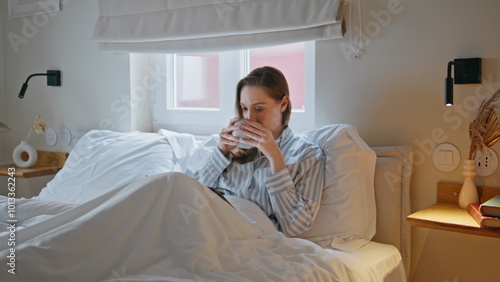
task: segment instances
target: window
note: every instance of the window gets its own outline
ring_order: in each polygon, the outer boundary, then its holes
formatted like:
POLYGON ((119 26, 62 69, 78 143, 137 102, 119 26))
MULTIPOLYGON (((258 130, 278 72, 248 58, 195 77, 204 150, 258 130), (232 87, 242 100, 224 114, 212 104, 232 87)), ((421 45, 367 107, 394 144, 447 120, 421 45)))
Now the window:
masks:
POLYGON ((155 55, 153 60, 156 71, 166 76, 162 85, 153 90, 154 100, 153 116, 155 129, 162 128, 171 130, 196 134, 208 134, 217 133, 228 124, 229 120, 236 115, 235 110, 235 95, 237 82, 253 69, 262 66, 268 65, 280 69, 286 77, 289 85, 293 111, 290 124, 294 130, 314 128, 314 42, 307 42, 247 50, 216 53, 195 54, 155 55))
POLYGON ((289 87, 293 110, 304 111, 305 81, 305 43, 297 43, 283 46, 262 48, 249 50, 249 58, 250 66, 249 71, 259 67, 268 65, 276 67, 282 71, 287 79, 289 87))
POLYGON ((219 54, 193 54, 191 55, 173 55, 167 56, 167 66, 170 66, 169 73, 173 74, 168 77, 168 84, 173 86, 167 93, 168 99, 167 109, 186 109, 190 108, 195 109, 219 109, 219 54))

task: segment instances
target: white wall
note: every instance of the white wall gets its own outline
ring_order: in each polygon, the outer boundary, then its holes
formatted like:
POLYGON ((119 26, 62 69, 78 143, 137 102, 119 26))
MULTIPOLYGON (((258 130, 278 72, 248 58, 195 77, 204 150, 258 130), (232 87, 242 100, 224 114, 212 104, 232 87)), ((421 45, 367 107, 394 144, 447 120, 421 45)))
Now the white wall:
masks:
MULTIPOLYGON (((462 182, 461 168, 449 173, 438 172, 433 165, 428 154, 435 144, 445 141, 455 143, 464 157, 468 146, 468 134, 466 128, 472 118, 458 114, 461 108, 465 114, 474 114, 481 95, 488 92, 489 87, 500 88, 500 39, 497 35, 500 27, 500 0, 419 0, 372 0, 363 2, 364 30, 370 40, 360 61, 347 59, 343 51, 350 38, 317 43, 316 126, 332 123, 350 123, 357 126, 362 137, 372 146, 391 145, 413 145, 417 153, 412 183, 412 209, 416 211, 434 203, 436 198, 436 182, 443 181, 462 182), (455 86, 455 107, 450 109, 443 107, 443 87, 447 62, 460 57, 482 57, 484 84, 455 86)), ((45 21, 40 17, 35 31, 29 29, 31 17, 24 19, 8 19, 6 15, 6 1, 0 1, 3 19, 3 57, 6 122, 22 135, 26 134, 37 112, 50 126, 58 130, 64 126, 74 130, 86 130, 106 127, 109 121, 115 130, 126 131, 132 127, 127 109, 129 93, 129 56, 97 51, 95 43, 90 40, 97 11, 97 1, 67 0, 63 6, 63 10, 45 21), (59 87, 46 86, 44 78, 34 78, 30 83, 25 99, 17 99, 18 90, 29 74, 52 68, 61 69, 63 76, 63 85, 59 87), (24 29, 28 43, 19 45, 19 52, 15 52, 7 37, 9 33, 22 34, 24 29)), ((411 277, 413 281, 490 281, 498 277, 497 263, 500 250, 500 240, 419 228, 413 228, 413 264, 411 277)), ((500 174, 498 170, 493 176, 477 179, 477 183, 500 187, 500 174)), ((59 147, 47 148, 41 136, 35 136, 32 141, 40 149, 65 150, 59 147)), ((19 140, 10 133, 6 152, 10 153, 19 140)), ((496 144, 495 148, 500 154, 500 147, 496 144)))
MULTIPOLYGON (((468 134, 467 127, 472 118, 458 113, 461 108, 465 114, 475 115, 480 100, 477 96, 488 94, 488 90, 500 88, 500 38, 495 35, 500 27, 500 2, 495 0, 481 1, 464 0, 416 1, 376 1, 363 1, 363 9, 365 30, 370 40, 366 47, 366 54, 359 60, 346 61, 340 41, 318 42, 317 47, 317 125, 345 122, 355 124, 365 141, 372 146, 409 144, 413 146, 416 152, 411 195, 412 210, 416 211, 436 202, 436 182, 441 181, 462 182, 461 167, 450 173, 439 172, 434 166, 429 154, 436 144, 446 141, 456 145, 464 158, 468 151, 468 134), (483 85, 455 85, 455 106, 451 109, 444 107, 444 81, 448 61, 463 57, 483 57, 483 85), (389 13, 388 5, 395 5, 397 13, 389 13)), ((413 227, 413 256, 412 275, 413 281, 491 281, 498 278, 498 255, 500 251, 500 241, 495 239, 413 227)), ((478 177, 477 183, 500 187, 500 170, 488 178, 478 177)), ((500 145, 493 148, 500 153, 500 145)), ((349 42, 347 37, 342 43, 349 42)))
MULTIPOLYGON (((61 12, 14 19, 7 19, 7 1, 1 1, 3 15, 4 33, 4 67, 6 114, 6 121, 21 137, 25 137, 37 113, 51 127, 57 130, 66 127, 72 130, 86 131, 96 128, 107 128, 127 132, 130 128, 130 115, 127 107, 129 99, 129 54, 114 54, 97 51, 96 43, 90 40, 97 15, 97 1, 68 0, 64 2, 61 12), (17 97, 22 84, 30 74, 44 72, 50 69, 59 69, 62 73, 62 87, 46 86, 46 77, 33 77, 30 82, 24 100, 17 97)), ((67 150, 58 146, 53 148, 47 146, 42 135, 34 135, 28 140, 40 150, 67 150)), ((9 134, 9 152, 20 141, 19 137, 9 134)))

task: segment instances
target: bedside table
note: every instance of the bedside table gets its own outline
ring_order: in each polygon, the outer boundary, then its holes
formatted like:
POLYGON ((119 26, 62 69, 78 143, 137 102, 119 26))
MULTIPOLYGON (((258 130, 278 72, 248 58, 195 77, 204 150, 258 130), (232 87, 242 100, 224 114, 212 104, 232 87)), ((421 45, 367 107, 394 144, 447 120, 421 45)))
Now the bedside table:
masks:
POLYGON ((39 194, 42 188, 46 186, 46 185, 63 166, 69 154, 61 152, 37 151, 38 157, 36 164, 32 167, 28 168, 20 168, 12 164, 0 165, 0 177, 3 184, 0 188, 0 195, 7 195, 8 191, 9 183, 15 184, 15 190, 16 198, 24 197, 27 198, 32 197, 39 194), (16 171, 14 175, 11 174, 12 171, 16 171))
MULTIPOLYGON (((477 222, 473 219, 465 209, 460 209, 458 205, 458 197, 463 184, 455 183, 439 182, 437 189, 437 203, 407 216, 407 223, 412 226, 421 227, 454 232, 500 238, 500 229, 481 228, 477 222)), ((486 186, 477 186, 479 197, 481 203, 500 193, 500 189, 486 186)))

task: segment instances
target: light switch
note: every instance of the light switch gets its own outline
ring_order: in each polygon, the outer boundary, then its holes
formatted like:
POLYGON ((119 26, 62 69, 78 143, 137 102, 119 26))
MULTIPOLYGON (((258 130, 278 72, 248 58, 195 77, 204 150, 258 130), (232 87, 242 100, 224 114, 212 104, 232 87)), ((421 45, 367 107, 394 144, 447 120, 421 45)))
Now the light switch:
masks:
POLYGON ((460 154, 457 148, 453 144, 449 143, 441 143, 435 147, 432 154, 433 162, 436 168, 444 172, 450 172, 454 170, 458 167, 460 160, 460 154))
POLYGON ((439 153, 439 165, 446 165, 446 151, 444 150, 440 150, 439 153))
POLYGON ((445 153, 445 165, 452 165, 453 163, 453 151, 449 150, 446 150, 445 153))
POLYGON ((451 150, 439 150, 439 164, 442 165, 452 165, 453 163, 453 151, 451 150))

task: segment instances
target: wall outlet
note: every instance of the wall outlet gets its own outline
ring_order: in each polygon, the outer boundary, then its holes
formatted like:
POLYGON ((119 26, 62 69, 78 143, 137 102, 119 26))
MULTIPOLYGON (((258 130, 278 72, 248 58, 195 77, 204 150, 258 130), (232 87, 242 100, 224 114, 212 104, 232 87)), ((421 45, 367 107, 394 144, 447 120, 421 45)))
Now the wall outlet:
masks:
POLYGON ((72 136, 71 131, 67 128, 62 128, 60 132, 60 144, 65 147, 70 145, 71 144, 72 136))
POLYGON ((47 128, 45 131, 45 138, 47 145, 52 146, 54 146, 57 142, 57 135, 56 131, 52 128, 47 128))
POLYGON ((493 149, 488 149, 487 153, 478 152, 476 155, 477 166, 476 171, 477 175, 482 176, 488 176, 494 173, 496 170, 498 166, 498 157, 496 153, 493 149))

